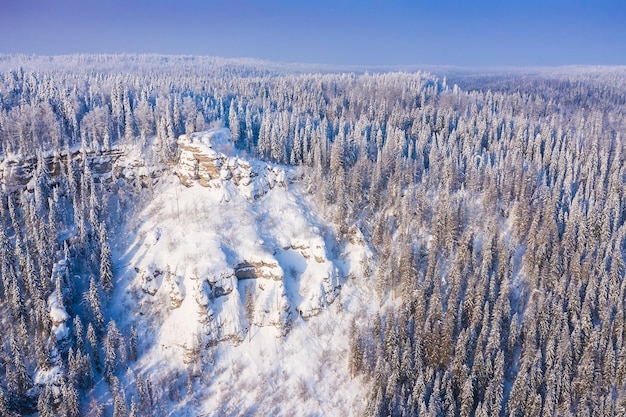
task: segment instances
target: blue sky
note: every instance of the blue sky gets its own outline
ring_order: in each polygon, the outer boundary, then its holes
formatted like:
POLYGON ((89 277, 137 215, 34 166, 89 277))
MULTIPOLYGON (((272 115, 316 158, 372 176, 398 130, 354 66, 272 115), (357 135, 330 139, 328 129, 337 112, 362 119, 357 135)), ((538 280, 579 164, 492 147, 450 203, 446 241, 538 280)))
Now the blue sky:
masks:
POLYGON ((405 65, 420 64, 472 66, 546 66, 571 64, 626 65, 626 0, 413 0, 319 0, 315 1, 187 0, 0 0, 0 53, 56 54, 77 53, 122 53, 198 54, 231 57, 249 57, 288 62, 369 65, 405 65))

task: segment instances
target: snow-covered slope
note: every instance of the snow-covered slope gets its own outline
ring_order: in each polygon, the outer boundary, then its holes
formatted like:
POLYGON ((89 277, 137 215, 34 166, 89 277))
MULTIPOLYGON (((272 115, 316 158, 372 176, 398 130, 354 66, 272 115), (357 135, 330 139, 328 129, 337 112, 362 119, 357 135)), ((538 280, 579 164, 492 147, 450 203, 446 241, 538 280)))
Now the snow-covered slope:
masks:
POLYGON ((142 191, 150 196, 140 213, 130 213, 116 244, 118 288, 111 305, 123 329, 135 326, 140 343, 139 358, 125 376, 129 382, 149 376, 155 386, 169 386, 167 393, 155 388, 155 396, 167 402, 178 385, 171 380, 182 380, 183 403, 162 405, 167 415, 251 415, 258 414, 291 415, 327 415, 332 409, 357 416, 363 409, 358 394, 363 392, 362 381, 350 379, 347 358, 350 317, 368 307, 367 299, 349 277, 360 274, 364 259, 371 255, 363 242, 337 248, 332 228, 318 216, 314 207, 301 192, 294 173, 280 167, 247 158, 234 150, 228 129, 217 129, 180 138, 178 163, 169 171, 164 171, 154 185, 142 191))
POLYGON ((197 344, 210 345, 226 340, 241 342, 254 326, 275 328, 277 336, 286 334, 296 317, 310 318, 335 300, 342 279, 325 243, 331 232, 314 214, 303 198, 294 192, 283 169, 258 161, 249 161, 239 156, 232 146, 228 129, 219 129, 180 138, 180 160, 175 169, 176 175, 165 176, 152 190, 153 198, 136 220, 137 227, 129 233, 134 237, 124 258, 131 292, 139 301, 142 314, 155 317, 161 322, 158 347, 162 349, 187 353, 195 349, 197 344))

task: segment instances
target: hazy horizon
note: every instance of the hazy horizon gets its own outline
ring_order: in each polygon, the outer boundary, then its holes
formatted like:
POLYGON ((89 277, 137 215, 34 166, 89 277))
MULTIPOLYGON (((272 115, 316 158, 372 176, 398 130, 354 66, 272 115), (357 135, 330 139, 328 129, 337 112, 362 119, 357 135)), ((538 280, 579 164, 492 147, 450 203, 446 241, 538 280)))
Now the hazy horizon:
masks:
POLYGON ((463 67, 535 67, 577 65, 626 65, 626 3, 615 1, 514 1, 504 4, 491 0, 483 0, 469 3, 458 0, 428 1, 342 1, 294 2, 276 1, 254 2, 249 0, 229 2, 183 0, 175 4, 164 0, 149 1, 145 0, 96 2, 25 0, 6 0, 0 15, 0 53, 55 55, 79 53, 113 53, 220 56, 230 58, 250 58, 277 62, 325 64, 340 66, 408 66, 423 65, 463 67))

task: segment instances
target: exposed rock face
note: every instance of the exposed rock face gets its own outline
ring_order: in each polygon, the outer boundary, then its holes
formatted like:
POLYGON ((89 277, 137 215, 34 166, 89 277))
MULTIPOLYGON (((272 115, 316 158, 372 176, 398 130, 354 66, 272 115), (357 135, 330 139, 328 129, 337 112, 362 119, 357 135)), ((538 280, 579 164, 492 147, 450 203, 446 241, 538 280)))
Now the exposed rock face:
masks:
POLYGON ((282 270, 277 262, 253 261, 243 261, 235 266, 234 270, 235 276, 239 279, 253 279, 262 278, 271 279, 277 281, 281 281, 284 275, 282 270))
POLYGON ((81 150, 75 150, 65 153, 38 158, 33 156, 10 157, 0 160, 0 182, 7 190, 26 189, 32 191, 35 185, 38 170, 45 171, 49 181, 53 183, 60 174, 68 169, 68 157, 76 169, 84 169, 83 161, 87 161, 87 166, 95 183, 110 183, 116 180, 121 179, 134 186, 143 188, 151 186, 161 175, 166 167, 159 165, 150 165, 135 155, 128 155, 121 149, 111 149, 97 152, 81 150))
POLYGON ((167 276, 167 281, 169 288, 170 308, 175 309, 180 307, 185 297, 184 287, 182 287, 182 284, 184 277, 176 274, 168 273, 167 276))
MULTIPOLYGON (((27 186, 33 178, 38 165, 43 161, 44 168, 52 179, 56 178, 64 169, 66 169, 68 156, 66 153, 61 155, 47 156, 40 161, 35 156, 17 157, 7 158, 0 161, 0 178, 5 185, 9 188, 18 188, 27 186)), ((107 180, 111 179, 117 162, 123 156, 123 152, 117 149, 113 149, 97 153, 76 151, 70 152, 69 157, 78 163, 82 163, 83 159, 86 159, 95 181, 107 180)))
POLYGON ((181 147, 179 157, 178 166, 176 170, 176 173, 181 181, 185 186, 190 187, 194 184, 195 180, 199 179, 198 170, 199 163, 195 156, 192 148, 188 148, 184 149, 181 147))
POLYGON ((179 143, 179 159, 176 173, 181 181, 185 186, 190 187, 196 182, 205 187, 221 188, 225 182, 230 181, 236 185, 240 193, 250 200, 254 200, 265 194, 276 186, 286 187, 286 180, 284 171, 259 161, 249 162, 237 156, 230 156, 234 153, 228 129, 220 129, 212 131, 181 136, 179 143))

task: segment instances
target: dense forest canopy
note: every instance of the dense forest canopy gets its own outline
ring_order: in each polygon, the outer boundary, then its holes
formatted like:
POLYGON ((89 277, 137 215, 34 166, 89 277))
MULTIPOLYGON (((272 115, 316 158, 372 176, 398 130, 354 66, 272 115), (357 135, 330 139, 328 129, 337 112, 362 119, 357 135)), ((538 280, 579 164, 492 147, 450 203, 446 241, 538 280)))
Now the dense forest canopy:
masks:
POLYGON ((78 415, 89 412, 99 416, 106 408, 83 395, 104 378, 113 397, 112 415, 159 415, 158 396, 148 379, 139 379, 133 387, 120 386, 116 373, 138 355, 133 329, 120 330, 109 312, 108 297, 114 291, 110 233, 142 186, 96 177, 89 158, 138 146, 147 160, 166 167, 177 157, 177 136, 221 125, 229 127, 238 148, 256 158, 299 167, 312 196, 335 226, 339 245, 359 231, 373 251, 363 275, 351 278, 376 289, 380 311, 375 317, 353 317, 348 367, 368 388, 368 415, 538 416, 545 415, 611 416, 626 413, 626 284, 624 277, 626 202, 626 70, 622 68, 568 68, 487 74, 449 73, 445 79, 425 72, 349 72, 214 58, 122 55, 49 57, 0 56, 0 149, 3 186, 0 198, 0 332, 6 336, 0 344, 0 414, 78 415), (32 379, 39 369, 61 373, 54 384, 32 379), (70 317, 54 319, 50 311, 62 311, 70 317))

